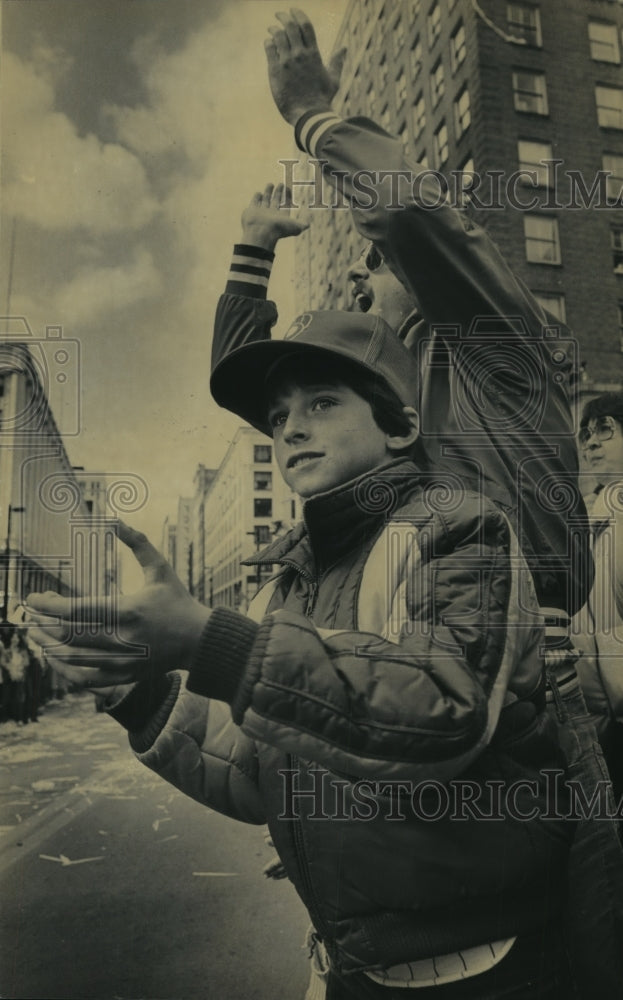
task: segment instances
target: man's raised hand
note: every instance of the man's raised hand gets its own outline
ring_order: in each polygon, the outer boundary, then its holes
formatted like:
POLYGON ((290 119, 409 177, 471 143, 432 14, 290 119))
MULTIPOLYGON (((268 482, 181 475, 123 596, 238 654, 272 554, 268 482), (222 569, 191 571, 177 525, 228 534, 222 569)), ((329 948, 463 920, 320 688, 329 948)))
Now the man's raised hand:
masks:
POLYGON ((284 119, 294 126, 304 112, 329 110, 333 99, 339 88, 341 74, 346 53, 345 49, 339 50, 331 59, 327 68, 323 63, 318 47, 313 26, 301 9, 292 9, 287 13, 278 13, 276 16, 281 26, 269 26, 270 37, 265 44, 271 90, 276 105, 284 119))
POLYGON ((136 682, 174 669, 188 667, 211 612, 192 598, 171 567, 144 535, 119 522, 117 526, 118 537, 130 548, 143 569, 145 586, 135 594, 98 600, 77 596, 65 598, 51 592, 30 595, 26 607, 31 637, 43 650, 50 665, 79 686, 96 688, 136 682))
POLYGON ((263 192, 256 192, 242 214, 242 242, 249 245, 263 248, 272 251, 279 239, 291 236, 297 236, 308 228, 308 224, 291 217, 290 210, 291 200, 290 193, 282 182, 276 186, 268 184, 263 192))

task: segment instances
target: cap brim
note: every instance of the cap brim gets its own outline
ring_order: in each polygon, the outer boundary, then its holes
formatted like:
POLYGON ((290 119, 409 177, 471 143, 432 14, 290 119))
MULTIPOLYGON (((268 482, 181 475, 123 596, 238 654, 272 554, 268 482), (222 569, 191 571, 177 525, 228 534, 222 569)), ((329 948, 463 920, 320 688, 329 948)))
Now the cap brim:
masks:
POLYGON ((265 394, 265 385, 268 374, 276 363, 290 357, 304 355, 315 356, 326 360, 328 373, 337 357, 342 358, 363 372, 370 372, 369 368, 347 353, 295 340, 269 340, 245 345, 227 355, 216 367, 212 373, 210 383, 211 394, 219 405, 236 414, 263 433, 271 437, 273 433, 267 418, 267 402, 265 394))

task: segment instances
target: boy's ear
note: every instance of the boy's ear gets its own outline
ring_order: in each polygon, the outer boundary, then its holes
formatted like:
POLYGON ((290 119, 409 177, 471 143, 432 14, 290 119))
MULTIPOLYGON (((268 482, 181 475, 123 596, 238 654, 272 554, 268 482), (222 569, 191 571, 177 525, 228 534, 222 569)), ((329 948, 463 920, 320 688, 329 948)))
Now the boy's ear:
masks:
POLYGON ((405 406, 403 412, 407 418, 411 429, 406 433, 402 435, 387 435, 387 447, 393 451, 399 451, 407 448, 414 444, 419 435, 420 425, 419 415, 413 407, 405 406))

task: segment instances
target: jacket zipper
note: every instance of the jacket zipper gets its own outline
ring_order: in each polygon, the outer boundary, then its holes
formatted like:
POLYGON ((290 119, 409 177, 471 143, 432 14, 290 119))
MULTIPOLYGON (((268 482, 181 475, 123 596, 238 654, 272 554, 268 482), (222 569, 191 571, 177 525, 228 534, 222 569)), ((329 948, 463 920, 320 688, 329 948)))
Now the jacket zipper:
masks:
MULTIPOLYGON (((311 876, 307 858, 303 833, 302 819, 293 819, 293 836, 295 852, 305 892, 306 905, 314 928, 321 938, 326 940, 328 936, 326 926, 320 912, 314 885, 311 876)), ((294 755, 290 755, 291 770, 298 770, 300 775, 300 759, 294 755)))
POLYGON ((312 615, 315 608, 316 600, 318 592, 318 582, 314 580, 311 584, 306 603, 305 611, 305 615, 309 617, 312 615))
MULTIPOLYGON (((302 819, 292 819, 292 831, 295 854, 304 889, 309 915, 315 930, 322 938, 327 938, 327 933, 317 900, 315 889, 311 876, 307 858, 303 833, 302 819)), ((305 616, 310 617, 313 613, 316 602, 319 586, 318 581, 298 564, 283 558, 280 562, 293 568, 301 577, 307 581, 310 587, 305 606, 305 616)), ((301 763, 299 757, 290 754, 290 767, 301 774, 301 763)))
POLYGON ((299 575, 308 582, 310 588, 306 600, 304 613, 308 618, 314 613, 319 586, 319 581, 296 563, 286 559, 281 559, 279 563, 290 567, 296 571, 299 575))

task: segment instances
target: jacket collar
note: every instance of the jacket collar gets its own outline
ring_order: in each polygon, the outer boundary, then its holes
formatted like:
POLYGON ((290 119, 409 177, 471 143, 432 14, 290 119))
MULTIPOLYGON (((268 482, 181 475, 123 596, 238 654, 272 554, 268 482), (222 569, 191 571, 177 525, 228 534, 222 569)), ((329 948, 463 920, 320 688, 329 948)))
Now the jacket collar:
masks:
POLYGON ((256 555, 244 560, 244 565, 279 563, 309 571, 310 560, 317 571, 338 561, 342 557, 374 536, 391 513, 403 504, 423 475, 415 464, 404 458, 399 458, 386 465, 334 489, 318 495, 305 502, 303 509, 303 521, 256 555))

